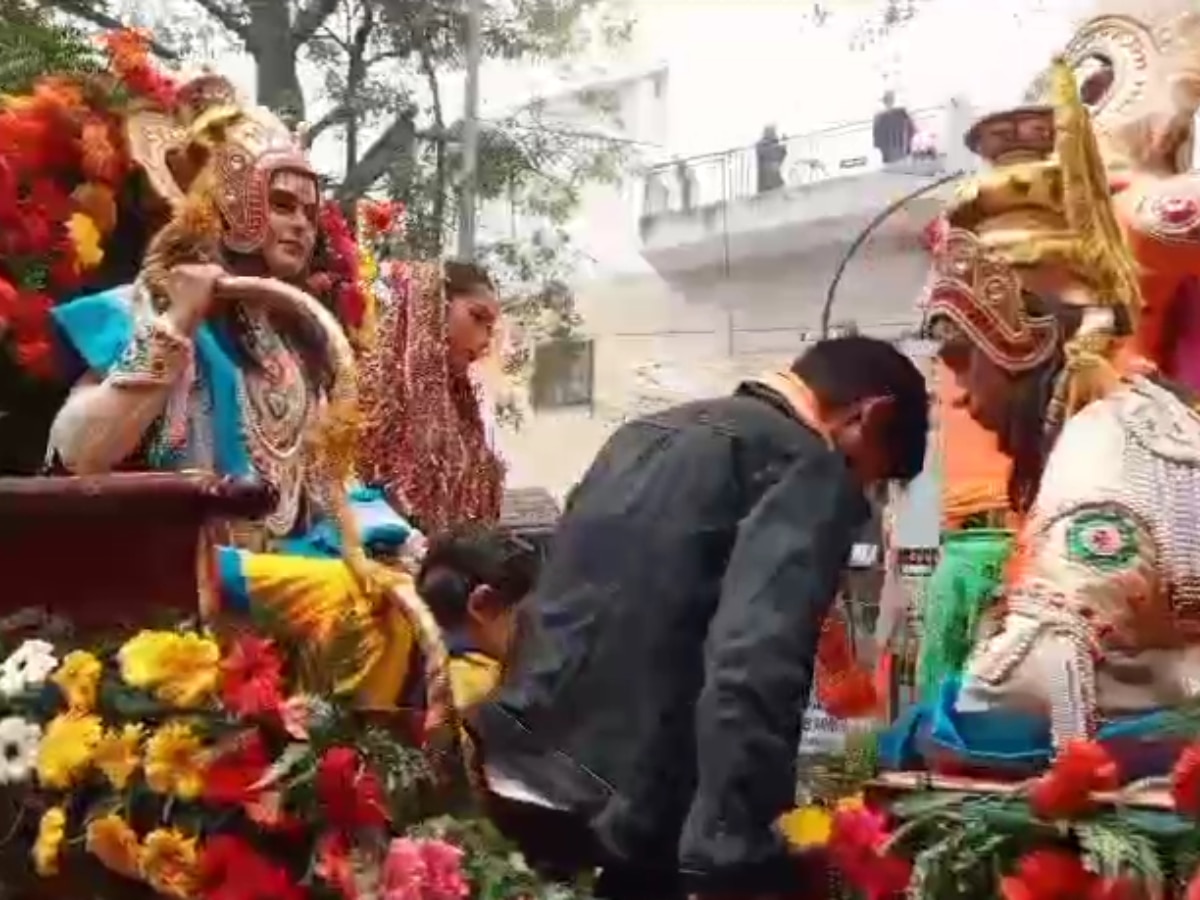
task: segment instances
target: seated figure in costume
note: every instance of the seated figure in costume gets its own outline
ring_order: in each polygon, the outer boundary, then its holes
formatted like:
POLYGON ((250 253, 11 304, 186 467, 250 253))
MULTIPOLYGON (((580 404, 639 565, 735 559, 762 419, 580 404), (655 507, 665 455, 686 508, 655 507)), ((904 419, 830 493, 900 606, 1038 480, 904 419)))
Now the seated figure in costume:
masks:
POLYGON ((52 461, 72 474, 102 473, 122 468, 172 470, 194 468, 267 481, 277 494, 277 505, 264 521, 218 536, 217 566, 226 612, 243 612, 248 604, 269 604, 289 626, 315 639, 329 639, 344 622, 355 622, 362 634, 362 662, 353 684, 372 706, 393 703, 406 676, 413 639, 411 624, 381 592, 371 589, 363 547, 394 556, 414 531, 378 494, 356 486, 351 478, 357 422, 356 375, 350 344, 331 314, 309 294, 315 253, 322 251, 318 178, 292 133, 266 110, 241 106, 227 81, 207 74, 184 85, 174 110, 144 110, 128 119, 128 136, 133 156, 173 216, 152 240, 135 283, 68 302, 53 310, 58 330, 85 368, 52 426, 48 448, 52 461))
MULTIPOLYGON (((1195 173, 1195 125, 1200 106, 1200 12, 1190 0, 1097 0, 1081 19, 1062 55, 1074 71, 1083 101, 1092 117, 1099 150, 1107 171, 1115 212, 1137 262, 1142 304, 1135 341, 1138 351, 1169 379, 1193 390, 1200 390, 1200 181, 1195 173)), ((939 418, 948 452, 942 474, 947 483, 946 513, 951 529, 943 540, 941 560, 924 604, 918 679, 923 699, 932 699, 943 676, 959 671, 967 656, 981 611, 995 590, 997 573, 1011 550, 1014 536, 1010 531, 954 527, 956 507, 991 511, 1001 504, 1005 466, 991 465, 986 478, 965 482, 955 474, 989 469, 990 449, 965 446, 980 430, 948 398, 939 396, 939 418)), ((1030 88, 1026 100, 1035 104, 1050 98, 1050 79, 1044 75, 1030 88)))
POLYGON ((390 291, 382 298, 375 338, 362 366, 361 391, 365 408, 369 410, 358 446, 358 471, 365 483, 382 491, 393 505, 430 536, 465 521, 495 524, 500 517, 505 467, 489 442, 481 409, 482 398, 470 370, 490 352, 500 312, 495 286, 486 271, 474 264, 451 261, 405 264, 390 281, 390 291))
POLYGON ((968 135, 968 144, 992 165, 964 187, 951 209, 927 297, 928 318, 943 360, 961 382, 971 415, 994 433, 1013 460, 1009 500, 1025 517, 995 603, 984 613, 963 669, 896 724, 883 745, 885 763, 905 768, 924 763, 959 771, 1023 775, 1046 766, 1055 750, 1076 737, 1111 741, 1132 778, 1169 766, 1172 748, 1142 742, 1149 726, 1200 690, 1200 620, 1196 620, 1200 564, 1191 524, 1200 499, 1200 420, 1190 391, 1121 359, 1122 346, 1136 330, 1141 304, 1136 265, 1116 219, 1095 137, 1069 67, 1059 62, 1051 76, 1053 107, 1025 108, 984 118, 968 135))

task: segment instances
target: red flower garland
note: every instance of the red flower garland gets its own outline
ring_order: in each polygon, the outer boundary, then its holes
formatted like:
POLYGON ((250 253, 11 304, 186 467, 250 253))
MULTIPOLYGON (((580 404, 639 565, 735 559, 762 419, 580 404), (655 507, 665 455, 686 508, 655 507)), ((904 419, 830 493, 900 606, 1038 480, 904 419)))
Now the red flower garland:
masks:
POLYGON ((1079 818, 1092 810, 1094 803, 1092 796, 1095 792, 1116 790, 1120 784, 1120 773, 1117 764, 1102 746, 1090 741, 1078 740, 1067 744, 1055 759, 1050 770, 1039 778, 1030 791, 1029 798, 1032 809, 1040 818, 1048 820, 1070 820, 1079 818))
POLYGON ((343 326, 354 332, 364 325, 367 303, 360 272, 358 245, 337 202, 328 199, 321 208, 319 226, 325 245, 326 265, 309 278, 308 287, 314 295, 328 300, 343 326))
MULTIPOLYGON (((108 95, 59 75, 49 75, 39 80, 28 97, 7 98, 0 113, 0 333, 11 340, 18 363, 37 374, 50 374, 52 351, 49 315, 53 299, 81 287, 83 269, 68 223, 76 211, 92 216, 107 209, 103 198, 116 196, 131 166, 118 114, 108 95)), ((147 35, 136 31, 120 31, 102 38, 112 71, 134 99, 161 107, 172 104, 177 89, 174 81, 158 73, 149 62, 147 35)))

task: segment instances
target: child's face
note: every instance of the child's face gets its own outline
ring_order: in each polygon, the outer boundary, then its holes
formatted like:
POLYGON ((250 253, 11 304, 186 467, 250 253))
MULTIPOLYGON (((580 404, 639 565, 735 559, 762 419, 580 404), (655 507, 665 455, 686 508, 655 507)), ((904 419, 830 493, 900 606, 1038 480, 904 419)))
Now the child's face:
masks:
POLYGON ((473 591, 468 602, 468 621, 469 637, 482 653, 502 663, 508 655, 515 621, 516 607, 506 602, 489 586, 480 586, 473 591))

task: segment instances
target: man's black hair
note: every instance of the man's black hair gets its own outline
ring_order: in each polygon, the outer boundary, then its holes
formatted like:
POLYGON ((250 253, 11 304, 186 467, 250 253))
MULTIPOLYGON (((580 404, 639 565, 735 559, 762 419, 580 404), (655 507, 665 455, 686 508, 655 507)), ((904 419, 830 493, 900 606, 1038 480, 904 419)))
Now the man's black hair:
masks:
POLYGON ((506 608, 515 606, 532 590, 540 569, 540 554, 534 545, 506 529, 472 523, 452 528, 434 538, 428 548, 417 578, 417 590, 443 629, 460 628, 466 620, 470 595, 479 586, 489 586, 506 608))
POLYGON ((823 406, 831 410, 842 409, 872 398, 891 397, 893 404, 893 414, 883 438, 891 455, 893 467, 892 478, 911 481, 924 467, 929 426, 929 396, 926 381, 914 363, 891 343, 860 335, 853 335, 820 341, 794 361, 791 369, 812 391, 823 406))

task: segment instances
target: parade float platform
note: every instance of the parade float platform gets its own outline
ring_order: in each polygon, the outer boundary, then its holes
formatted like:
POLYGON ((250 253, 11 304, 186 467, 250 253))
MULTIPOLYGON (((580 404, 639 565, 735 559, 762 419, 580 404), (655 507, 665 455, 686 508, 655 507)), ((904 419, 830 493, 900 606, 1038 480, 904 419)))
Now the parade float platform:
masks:
POLYGON ((198 473, 133 473, 75 477, 30 477, 0 478, 0 570, 5 573, 4 591, 0 592, 0 616, 34 608, 72 623, 80 631, 106 630, 128 624, 144 625, 166 616, 196 615, 196 599, 211 577, 206 526, 213 522, 256 519, 272 507, 271 491, 262 484, 198 473))
MULTIPOLYGON (((979 796, 995 796, 1012 795, 1022 787, 1022 783, 957 776, 938 775, 927 772, 893 772, 880 774, 867 783, 864 789, 866 796, 883 806, 900 797, 923 791, 932 791, 979 796)), ((1100 806, 1116 806, 1169 811, 1175 809, 1169 790, 1158 784, 1143 783, 1142 785, 1132 785, 1119 791, 1092 793, 1092 800, 1100 806)))

